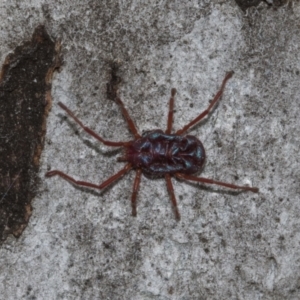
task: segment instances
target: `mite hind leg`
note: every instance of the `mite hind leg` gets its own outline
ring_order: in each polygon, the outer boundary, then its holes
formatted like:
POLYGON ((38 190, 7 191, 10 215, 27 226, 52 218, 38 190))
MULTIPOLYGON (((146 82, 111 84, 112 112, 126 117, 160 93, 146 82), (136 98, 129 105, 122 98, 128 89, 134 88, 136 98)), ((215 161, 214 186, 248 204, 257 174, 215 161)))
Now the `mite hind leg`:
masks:
POLYGON ((116 181, 124 175, 132 168, 130 164, 126 164, 125 167, 102 183, 98 185, 99 184, 96 184, 84 181, 80 181, 76 180, 72 177, 58 170, 53 170, 46 173, 45 176, 48 177, 58 176, 70 182, 75 185, 85 187, 91 188, 100 189, 100 190, 105 188, 111 184, 116 181))
POLYGON ((136 174, 135 181, 134 179, 133 191, 131 200, 132 210, 132 216, 134 216, 134 218, 137 214, 136 207, 136 203, 137 195, 139 188, 141 179, 141 175, 142 171, 141 169, 137 169, 136 174))
POLYGON ((259 190, 259 189, 255 187, 241 186, 228 183, 214 180, 206 178, 193 176, 179 173, 176 173, 175 176, 179 179, 180 179, 197 182, 217 185, 222 186, 233 189, 237 189, 245 191, 249 191, 257 193, 259 190))
POLYGON ((174 191, 173 185, 171 180, 171 176, 168 174, 166 174, 165 177, 166 182, 168 191, 171 198, 171 200, 173 207, 175 215, 176 220, 179 221, 180 219, 180 214, 177 205, 177 203, 174 191))

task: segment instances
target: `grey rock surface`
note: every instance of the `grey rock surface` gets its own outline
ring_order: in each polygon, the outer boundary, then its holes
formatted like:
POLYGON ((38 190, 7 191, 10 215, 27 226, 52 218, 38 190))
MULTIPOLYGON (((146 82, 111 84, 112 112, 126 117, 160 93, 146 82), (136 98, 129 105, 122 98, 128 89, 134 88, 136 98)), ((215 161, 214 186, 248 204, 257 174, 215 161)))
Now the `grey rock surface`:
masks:
POLYGON ((35 27, 44 23, 51 35, 61 39, 64 65, 53 81, 53 107, 48 119, 47 136, 42 160, 40 193, 33 203, 34 210, 28 226, 19 239, 10 237, 0 250, 0 281, 1 299, 300 299, 300 183, 300 121, 299 117, 300 101, 300 2, 292 1, 276 9, 264 2, 244 12, 232 1, 152 1, 147 4, 139 1, 37 1, 0 3, 1 31, 0 55, 2 64, 6 55, 24 40, 30 38, 35 27), (138 217, 132 218, 130 201, 134 176, 134 171, 103 192, 80 189, 58 178, 44 179, 44 173, 50 169, 59 169, 79 179, 100 184, 124 165, 115 159, 122 153, 99 143, 78 128, 57 105, 60 100, 73 110, 84 123, 107 139, 118 141, 132 139, 118 106, 107 97, 106 86, 110 79, 112 65, 118 65, 119 93, 140 131, 166 127, 169 95, 172 87, 177 88, 174 130, 179 129, 204 109, 217 91, 226 72, 234 69, 235 74, 228 83, 222 100, 208 119, 188 132, 202 139, 207 153, 206 166, 201 176, 238 184, 259 187, 260 193, 236 193, 214 186, 201 186, 173 180, 181 217, 180 223, 175 221, 164 180, 143 177, 138 197, 138 217))

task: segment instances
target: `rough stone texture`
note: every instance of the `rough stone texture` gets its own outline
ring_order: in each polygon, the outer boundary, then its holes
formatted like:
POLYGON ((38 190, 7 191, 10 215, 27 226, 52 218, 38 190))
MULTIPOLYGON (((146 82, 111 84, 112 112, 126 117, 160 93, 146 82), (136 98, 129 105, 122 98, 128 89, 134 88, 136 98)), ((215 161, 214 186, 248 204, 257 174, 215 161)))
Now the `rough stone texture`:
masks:
POLYGON ((53 107, 49 117, 45 150, 42 156, 40 195, 33 201, 33 212, 28 226, 20 238, 10 237, 0 251, 0 272, 1 298, 7 299, 300 299, 300 293, 300 201, 299 129, 300 31, 300 3, 292 0, 276 8, 264 2, 243 12, 235 1, 163 1, 147 4, 136 1, 36 1, 26 2, 14 1, 0 6, 1 28, 0 58, 3 64, 6 55, 28 37, 39 24, 44 24, 51 35, 61 39, 64 65, 53 81, 53 107), (227 71, 234 70, 236 74, 228 83, 223 99, 209 119, 189 132, 202 139, 208 156, 203 176, 225 181, 259 186, 260 194, 243 193, 237 194, 218 187, 203 187, 173 180, 182 218, 179 223, 175 222, 164 180, 143 178, 138 198, 138 217, 132 218, 130 202, 134 173, 130 173, 105 192, 81 190, 58 178, 44 179, 44 174, 48 169, 58 168, 77 178, 97 183, 104 180, 123 166, 116 161, 119 151, 103 146, 80 130, 56 104, 60 100, 77 113, 81 120, 108 140, 127 140, 131 137, 119 109, 107 92, 107 83, 112 81, 112 69, 117 67, 119 92, 140 131, 166 127, 167 103, 172 86, 178 88, 174 128, 179 129, 208 105, 227 71))

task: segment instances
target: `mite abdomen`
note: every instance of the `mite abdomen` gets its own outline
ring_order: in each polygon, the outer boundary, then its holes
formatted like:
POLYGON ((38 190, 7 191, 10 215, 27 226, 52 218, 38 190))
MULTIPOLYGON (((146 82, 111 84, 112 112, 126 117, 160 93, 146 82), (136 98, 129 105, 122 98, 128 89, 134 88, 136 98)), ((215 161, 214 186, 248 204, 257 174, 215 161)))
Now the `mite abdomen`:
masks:
POLYGON ((142 168, 146 173, 150 173, 154 175, 163 175, 167 173, 176 173, 193 174, 201 170, 205 160, 205 151, 201 142, 194 136, 186 135, 188 136, 182 136, 174 134, 167 134, 160 130, 153 130, 144 133, 142 137, 133 142, 127 149, 126 154, 126 160, 132 164, 136 168, 142 168))

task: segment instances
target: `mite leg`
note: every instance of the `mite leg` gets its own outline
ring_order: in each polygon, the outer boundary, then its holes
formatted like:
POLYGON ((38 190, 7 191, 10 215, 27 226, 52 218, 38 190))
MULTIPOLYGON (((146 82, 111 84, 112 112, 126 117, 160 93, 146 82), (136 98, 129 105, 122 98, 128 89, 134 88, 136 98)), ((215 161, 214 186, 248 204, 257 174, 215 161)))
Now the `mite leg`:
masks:
POLYGON ((69 116, 73 118, 74 121, 78 124, 89 134, 104 144, 108 146, 118 147, 123 146, 127 146, 131 143, 129 142, 118 142, 108 141, 104 139, 97 134, 92 130, 84 125, 75 115, 70 109, 66 107, 63 103, 59 102, 58 105, 67 112, 69 116))
POLYGON ((126 166, 117 173, 115 174, 99 185, 83 181, 80 181, 76 180, 70 176, 58 170, 54 170, 50 171, 45 174, 46 177, 59 176, 75 185, 86 187, 99 189, 103 189, 114 182, 120 178, 132 168, 130 164, 127 164, 126 166))
POLYGON ((180 220, 180 216, 177 205, 176 197, 175 197, 173 185, 171 180, 171 176, 168 174, 166 174, 165 177, 166 182, 168 191, 170 195, 172 204, 174 209, 175 215, 176 220, 178 221, 180 220))
POLYGON ((136 208, 136 200, 139 187, 140 183, 142 170, 137 168, 136 175, 133 187, 133 191, 131 200, 132 208, 132 216, 136 216, 137 215, 136 208))
POLYGON ((118 97, 117 96, 116 101, 120 106, 122 110, 123 115, 127 123, 129 128, 135 137, 137 139, 141 137, 137 130, 137 129, 133 121, 124 105, 124 104, 120 98, 118 97))
POLYGON ((176 92, 176 90, 177 89, 173 88, 171 90, 171 96, 169 102, 169 110, 168 115, 167 128, 165 133, 167 134, 171 134, 172 129, 173 117, 174 103, 174 99, 176 92))
POLYGON ((232 71, 228 73, 227 73, 224 79, 223 80, 221 87, 210 104, 206 110, 205 110, 193 120, 182 128, 175 133, 179 135, 180 135, 187 131, 188 129, 205 117, 211 110, 220 98, 222 96, 226 83, 232 76, 234 72, 232 71))
POLYGON ((222 186, 227 187, 233 189, 238 189, 246 191, 249 191, 257 193, 259 190, 259 189, 255 187, 241 186, 236 185, 223 182, 217 181, 211 179, 200 177, 193 176, 179 173, 176 173, 175 176, 180 179, 198 182, 203 183, 213 184, 222 186))

